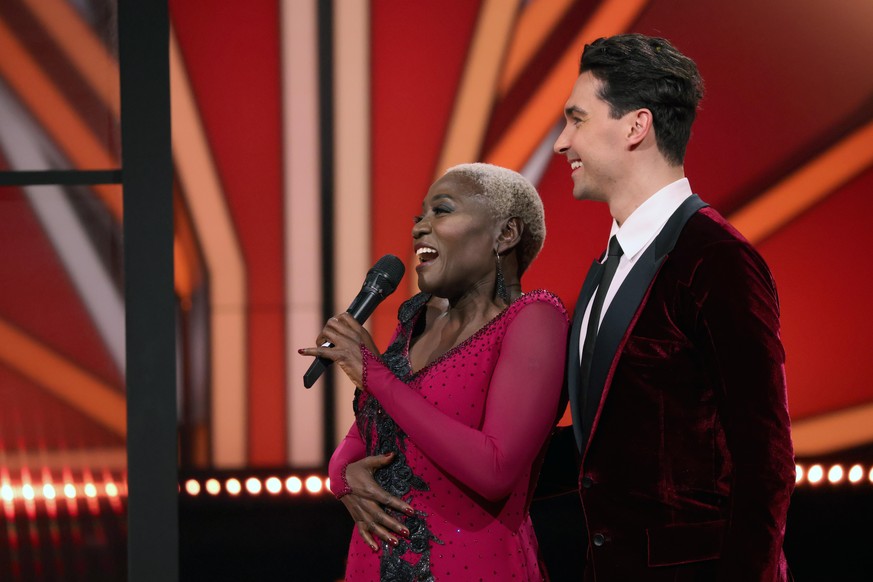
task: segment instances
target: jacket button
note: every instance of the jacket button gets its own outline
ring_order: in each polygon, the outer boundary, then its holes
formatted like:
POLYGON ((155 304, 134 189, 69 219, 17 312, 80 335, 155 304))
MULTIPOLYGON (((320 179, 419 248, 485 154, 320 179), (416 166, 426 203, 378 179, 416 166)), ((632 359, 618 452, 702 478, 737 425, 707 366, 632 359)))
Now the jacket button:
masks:
POLYGON ((597 547, 599 547, 603 546, 606 540, 605 536, 601 533, 597 533, 593 536, 592 540, 593 544, 597 547))
POLYGON ((594 482, 590 477, 586 476, 582 478, 582 487, 586 489, 590 489, 593 486, 594 482))

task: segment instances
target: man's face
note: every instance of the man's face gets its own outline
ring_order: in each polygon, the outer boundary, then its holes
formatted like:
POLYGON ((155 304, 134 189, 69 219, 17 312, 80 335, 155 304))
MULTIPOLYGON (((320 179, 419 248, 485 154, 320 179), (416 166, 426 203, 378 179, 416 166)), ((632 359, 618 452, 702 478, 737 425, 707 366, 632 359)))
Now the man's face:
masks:
POLYGON ((627 150, 628 123, 627 116, 616 120, 611 117, 609 104, 598 97, 597 93, 602 83, 588 71, 579 76, 566 103, 565 110, 566 125, 553 146, 555 152, 566 156, 570 164, 573 186, 573 194, 576 199, 585 199, 609 202, 616 188, 616 180, 622 176, 623 155, 627 150))

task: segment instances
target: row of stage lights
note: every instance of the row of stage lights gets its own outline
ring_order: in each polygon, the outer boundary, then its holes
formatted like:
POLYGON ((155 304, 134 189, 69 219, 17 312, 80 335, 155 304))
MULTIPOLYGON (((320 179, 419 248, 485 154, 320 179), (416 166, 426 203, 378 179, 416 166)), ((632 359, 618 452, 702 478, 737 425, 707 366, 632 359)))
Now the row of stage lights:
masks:
POLYGON ((101 484, 90 482, 76 484, 69 482, 61 484, 47 483, 36 485, 29 483, 14 486, 10 483, 0 484, 0 500, 7 503, 20 499, 31 501, 38 499, 53 500, 64 498, 71 500, 79 498, 94 499, 103 497, 113 499, 127 496, 126 485, 109 481, 101 484))
MULTIPOLYGON (((180 491, 191 497, 206 496, 217 496, 224 493, 232 497, 244 495, 256 496, 264 494, 276 496, 284 493, 297 496, 301 494, 318 495, 330 493, 330 478, 311 475, 304 478, 292 475, 283 480, 277 476, 262 478, 253 476, 245 478, 230 477, 220 479, 216 477, 202 479, 188 478, 180 487, 180 491)), ((27 483, 14 485, 7 481, 0 485, 0 501, 9 502, 19 499, 30 501, 37 499, 53 500, 63 498, 71 499, 122 498, 128 496, 126 483, 117 483, 110 480, 102 483, 91 482, 79 483, 59 483, 47 482, 40 484, 27 483)), ((796 467, 796 482, 797 486, 839 485, 843 484, 858 485, 866 483, 873 484, 873 465, 869 469, 857 463, 846 469, 842 464, 835 464, 828 467, 821 464, 804 465, 799 463, 796 467)))
MULTIPOLYGON (((204 481, 189 479, 184 482, 184 491, 193 498, 204 492, 216 497, 223 491, 232 496, 238 496, 245 492, 251 495, 260 495, 265 491, 270 494, 278 495, 284 492, 296 495, 306 492, 313 495, 329 493, 330 479, 312 475, 303 480, 295 476, 288 477, 284 482, 276 476, 262 480, 257 477, 250 477, 242 481, 233 477, 227 479, 223 482, 216 478, 209 478, 204 481)), ((873 465, 868 470, 858 463, 846 469, 840 464, 835 464, 827 468, 821 464, 803 465, 799 463, 796 467, 796 485, 801 486, 817 486, 826 483, 837 485, 847 483, 852 485, 873 484, 873 465)))
POLYGON ((796 484, 801 485, 808 485, 815 486, 827 483, 834 485, 846 483, 857 485, 867 482, 873 484, 873 466, 868 470, 858 463, 846 470, 841 464, 835 464, 827 468, 821 464, 813 464, 806 467, 798 463, 796 467, 796 484))
POLYGON ((317 495, 330 492, 330 479, 312 475, 302 479, 296 476, 287 477, 284 481, 278 477, 274 476, 263 479, 254 476, 246 478, 242 481, 234 477, 227 478, 223 482, 216 478, 209 478, 202 481, 197 479, 187 479, 184 483, 184 490, 190 497, 195 497, 205 494, 216 496, 224 492, 234 497, 241 495, 244 491, 249 495, 256 496, 265 492, 272 495, 278 495, 284 492, 293 495, 298 495, 305 492, 311 495, 317 495))
MULTIPOLYGON (((297 476, 289 476, 283 480, 275 476, 266 478, 250 477, 241 480, 235 477, 220 480, 216 478, 198 479, 187 479, 180 489, 193 498, 202 495, 217 496, 223 492, 233 497, 239 496, 244 493, 254 496, 264 493, 274 495, 285 493, 295 495, 306 493, 312 495, 329 493, 330 482, 329 478, 312 475, 302 479, 297 476)), ((127 496, 127 488, 125 483, 118 484, 113 481, 76 483, 69 482, 63 483, 46 482, 41 484, 25 483, 16 485, 8 481, 0 485, 0 502, 45 500, 70 499, 122 498, 127 496)))

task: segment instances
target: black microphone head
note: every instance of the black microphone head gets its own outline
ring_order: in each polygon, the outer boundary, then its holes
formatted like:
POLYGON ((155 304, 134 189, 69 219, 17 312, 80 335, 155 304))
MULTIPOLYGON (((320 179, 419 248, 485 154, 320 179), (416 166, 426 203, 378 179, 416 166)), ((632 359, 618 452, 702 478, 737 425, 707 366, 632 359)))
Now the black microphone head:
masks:
POLYGON ((399 258, 391 254, 386 254, 380 258, 368 273, 367 279, 369 279, 371 274, 378 274, 385 278, 383 282, 384 286, 384 295, 389 295, 394 291, 405 273, 405 265, 399 258))

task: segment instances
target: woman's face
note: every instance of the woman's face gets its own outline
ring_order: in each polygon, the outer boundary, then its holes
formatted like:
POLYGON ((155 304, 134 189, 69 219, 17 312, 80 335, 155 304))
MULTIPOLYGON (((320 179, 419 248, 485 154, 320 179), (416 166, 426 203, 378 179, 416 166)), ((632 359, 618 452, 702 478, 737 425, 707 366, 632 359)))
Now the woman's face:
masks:
POLYGON ((491 290, 494 284, 495 259, 494 254, 495 243, 500 229, 490 210, 482 199, 474 195, 479 187, 467 178, 454 172, 443 176, 432 185, 423 202, 421 216, 417 217, 412 231, 414 248, 420 262, 416 267, 420 289, 440 297, 453 298, 466 294, 478 286, 491 290))

